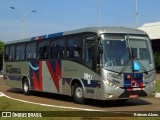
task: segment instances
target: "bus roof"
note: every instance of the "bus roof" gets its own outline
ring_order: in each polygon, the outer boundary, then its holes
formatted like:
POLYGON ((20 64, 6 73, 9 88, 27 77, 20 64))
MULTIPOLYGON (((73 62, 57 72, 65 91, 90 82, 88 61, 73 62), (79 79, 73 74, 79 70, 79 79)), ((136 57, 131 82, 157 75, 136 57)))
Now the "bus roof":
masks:
POLYGON ((34 37, 30 38, 23 39, 12 41, 7 42, 4 44, 12 44, 21 42, 25 42, 34 40, 38 40, 50 38, 60 37, 62 36, 75 34, 82 33, 92 32, 97 34, 104 33, 119 33, 134 34, 147 35, 144 31, 137 29, 130 28, 116 27, 89 27, 85 28, 79 29, 63 32, 61 32, 50 34, 39 36, 34 37))

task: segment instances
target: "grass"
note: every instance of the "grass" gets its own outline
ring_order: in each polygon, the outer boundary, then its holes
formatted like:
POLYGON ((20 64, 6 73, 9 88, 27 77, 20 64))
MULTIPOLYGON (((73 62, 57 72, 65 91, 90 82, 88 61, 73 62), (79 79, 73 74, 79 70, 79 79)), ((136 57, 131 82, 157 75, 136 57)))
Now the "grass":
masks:
POLYGON ((156 92, 160 93, 160 80, 157 80, 156 83, 156 92))
POLYGON ((36 110, 41 111, 70 111, 68 110, 72 111, 74 110, 66 109, 59 108, 47 107, 38 105, 26 103, 10 99, 9 99, 5 97, 0 97, 0 111, 38 111, 36 110))
MULTIPOLYGON (((10 111, 15 111, 13 112, 17 111, 15 112, 19 111, 20 113, 24 111, 25 113, 25 111, 32 112, 48 111, 56 111, 54 112, 59 111, 63 112, 68 111, 74 111, 70 109, 57 108, 55 107, 56 108, 52 107, 47 107, 33 104, 25 103, 18 101, 9 99, 5 97, 0 97, 0 117, 1 117, 1 113, 2 115, 1 111, 4 111, 2 112, 7 111, 7 112, 10 111)), ((53 119, 58 120, 56 119, 61 120, 66 120, 70 119, 71 120, 75 120, 75 118, 73 117, 59 117, 61 118, 55 117, 56 118, 48 117, 44 117, 40 118, 30 118, 30 119, 31 119, 34 120, 42 120, 40 119, 46 120, 44 119, 51 120, 55 120, 53 119)), ((14 120, 23 120, 21 119, 23 118, 1 118, 0 119, 1 120, 5 119, 10 120, 10 119, 12 120, 16 119, 14 120)), ((29 118, 24 118, 23 119, 24 120, 29 120, 29 119, 29 118)), ((77 120, 81 119, 79 118, 77 118, 77 120)))
MULTIPOLYGON (((65 114, 67 114, 64 112, 70 111, 71 114, 75 114, 76 109, 75 111, 74 109, 74 111, 70 109, 64 109, 60 108, 48 107, 37 105, 26 103, 21 102, 9 99, 5 97, 0 97, 0 113, 1 115, 1 111, 19 111, 21 114, 24 110, 25 113, 25 111, 34 112, 39 111, 37 112, 44 111, 55 111, 55 113, 62 112, 65 114)), ((151 119, 155 120, 159 120, 159 118, 150 117, 146 118, 148 117, 129 117, 131 118, 125 117, 43 117, 41 118, 0 118, 2 120, 7 120, 5 119, 10 120, 10 119, 13 120, 31 120, 29 119, 34 120, 89 120, 87 119, 92 120, 108 120, 106 119, 113 120, 129 120, 127 119, 134 120, 151 120, 151 119)), ((86 112, 87 114, 91 114, 91 112, 86 112)), ((115 116, 117 115, 114 112, 115 116)), ((93 113, 94 114, 97 112, 93 113)), ((78 110, 77 112, 79 112, 78 110)))

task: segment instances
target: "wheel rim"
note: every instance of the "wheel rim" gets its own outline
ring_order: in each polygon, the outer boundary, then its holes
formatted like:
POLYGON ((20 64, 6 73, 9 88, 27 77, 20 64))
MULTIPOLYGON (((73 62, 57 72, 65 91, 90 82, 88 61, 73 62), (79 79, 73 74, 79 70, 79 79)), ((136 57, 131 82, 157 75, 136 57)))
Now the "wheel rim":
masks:
POLYGON ((79 88, 76 88, 75 92, 75 96, 78 98, 82 98, 83 96, 83 91, 81 87, 77 87, 79 88))
POLYGON ((28 86, 27 82, 24 82, 24 91, 27 92, 28 90, 28 86))

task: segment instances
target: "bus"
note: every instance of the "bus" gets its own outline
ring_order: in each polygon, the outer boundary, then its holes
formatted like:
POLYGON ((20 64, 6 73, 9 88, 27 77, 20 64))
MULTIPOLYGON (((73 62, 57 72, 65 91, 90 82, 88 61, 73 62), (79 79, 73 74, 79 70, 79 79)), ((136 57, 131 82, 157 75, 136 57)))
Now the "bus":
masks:
POLYGON ((155 85, 156 81, 155 78, 156 74, 151 42, 147 34, 141 30, 129 28, 115 27, 90 27, 69 31, 33 37, 28 39, 17 40, 5 43, 4 54, 4 80, 7 85, 16 88, 21 88, 26 96, 32 91, 38 91, 66 95, 73 97, 73 102, 83 104, 86 98, 100 100, 125 100, 142 97, 153 97, 155 94, 155 85))

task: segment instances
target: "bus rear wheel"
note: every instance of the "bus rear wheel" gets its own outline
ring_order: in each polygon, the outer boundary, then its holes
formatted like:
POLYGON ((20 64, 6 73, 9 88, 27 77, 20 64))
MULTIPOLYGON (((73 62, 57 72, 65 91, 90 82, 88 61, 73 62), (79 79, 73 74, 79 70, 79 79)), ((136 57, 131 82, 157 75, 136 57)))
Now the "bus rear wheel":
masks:
POLYGON ((26 78, 24 78, 23 83, 23 92, 25 95, 29 95, 30 91, 28 79, 26 78))
POLYGON ((75 83, 73 87, 73 96, 74 102, 80 104, 84 104, 84 91, 82 87, 79 83, 75 83))

